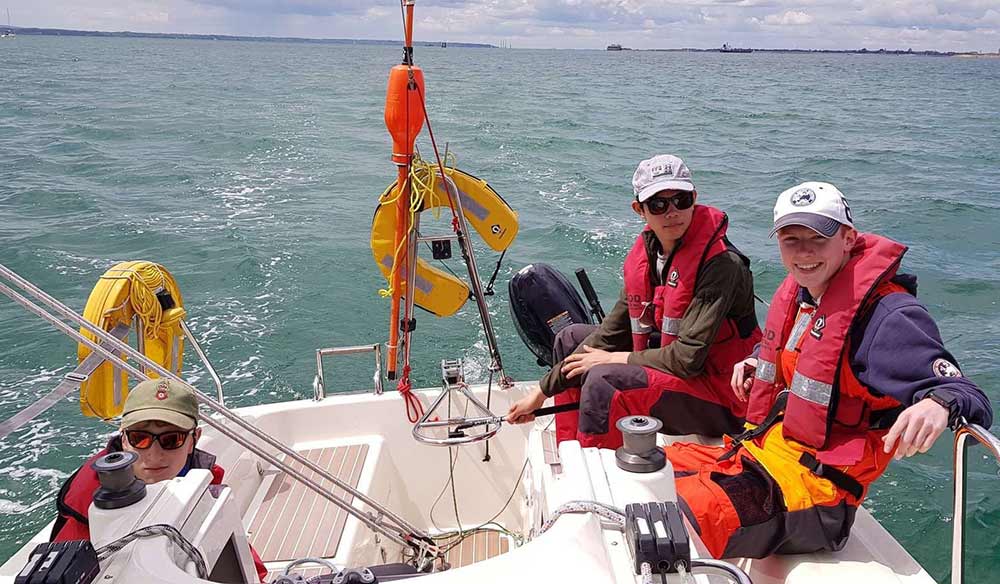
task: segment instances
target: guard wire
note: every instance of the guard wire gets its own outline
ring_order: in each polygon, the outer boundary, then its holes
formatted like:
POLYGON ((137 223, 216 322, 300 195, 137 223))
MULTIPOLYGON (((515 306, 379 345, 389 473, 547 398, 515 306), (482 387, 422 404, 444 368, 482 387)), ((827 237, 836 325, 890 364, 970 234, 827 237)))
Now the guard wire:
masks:
POLYGON ((19 286, 47 305, 64 318, 73 322, 96 337, 97 342, 70 327, 57 316, 49 313, 8 286, 0 283, 0 291, 25 308, 48 322, 65 334, 88 347, 140 380, 149 379, 147 375, 115 353, 121 353, 163 377, 175 380, 192 390, 199 402, 249 433, 315 473, 315 475, 336 485, 379 512, 378 516, 362 510, 323 487, 306 475, 266 451, 220 421, 208 416, 200 416, 205 423, 273 465, 358 519, 367 526, 403 546, 413 548, 419 562, 423 562, 427 556, 436 557, 440 555, 428 536, 388 509, 307 459, 201 392, 179 377, 82 317, 67 306, 0 263, 0 275, 19 286), (117 350, 105 349, 99 341, 109 345, 117 350))

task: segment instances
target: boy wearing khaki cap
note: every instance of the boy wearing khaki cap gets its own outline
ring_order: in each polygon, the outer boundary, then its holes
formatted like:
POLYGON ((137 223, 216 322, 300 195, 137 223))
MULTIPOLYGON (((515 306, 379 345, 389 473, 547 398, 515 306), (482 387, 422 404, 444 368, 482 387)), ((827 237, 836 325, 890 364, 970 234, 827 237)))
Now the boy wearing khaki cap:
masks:
POLYGON ((91 468, 91 462, 108 453, 125 450, 136 453, 139 458, 132 466, 136 477, 149 484, 184 476, 190 468, 209 469, 213 474, 213 484, 220 484, 225 471, 215 463, 215 456, 196 448, 196 444, 201 435, 201 429, 197 427, 198 405, 194 393, 185 385, 169 379, 151 379, 139 383, 130 391, 124 406, 120 432, 112 437, 106 448, 86 461, 62 486, 56 502, 59 515, 53 530, 53 541, 89 539, 88 512, 94 493, 99 486, 96 474, 91 468))
MULTIPOLYGON (((90 538, 88 519, 89 508, 99 483, 96 473, 91 467, 91 462, 108 453, 125 450, 138 454, 138 459, 132 466, 136 477, 149 484, 184 476, 191 469, 208 469, 213 473, 212 485, 221 484, 225 471, 215 463, 216 456, 195 447, 201 436, 197 398, 189 387, 171 379, 150 379, 139 383, 130 391, 124 406, 120 432, 113 436, 106 448, 87 460, 62 486, 56 501, 58 516, 53 528, 51 541, 70 541, 90 538)), ((251 546, 257 575, 263 581, 269 571, 251 546)))

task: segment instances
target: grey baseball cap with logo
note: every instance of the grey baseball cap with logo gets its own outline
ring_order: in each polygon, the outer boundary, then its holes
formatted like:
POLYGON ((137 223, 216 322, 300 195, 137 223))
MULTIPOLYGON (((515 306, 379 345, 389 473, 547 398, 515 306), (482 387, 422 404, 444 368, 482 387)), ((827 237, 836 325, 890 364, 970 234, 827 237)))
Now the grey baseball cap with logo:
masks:
POLYGON ((188 430, 196 428, 198 417, 198 405, 196 397, 191 389, 180 383, 170 379, 150 379, 139 383, 130 391, 124 405, 121 428, 128 428, 142 422, 151 421, 160 421, 188 430))
POLYGON ((634 174, 632 182, 635 197, 640 203, 647 200, 660 191, 669 190, 694 191, 695 188, 690 171, 681 158, 673 155, 663 154, 641 161, 634 174))

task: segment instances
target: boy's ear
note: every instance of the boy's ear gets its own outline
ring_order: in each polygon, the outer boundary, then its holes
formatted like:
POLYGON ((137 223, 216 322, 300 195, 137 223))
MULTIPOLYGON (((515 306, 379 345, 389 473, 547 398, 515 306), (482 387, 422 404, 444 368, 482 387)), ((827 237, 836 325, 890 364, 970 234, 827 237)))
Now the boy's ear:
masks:
POLYGON ((851 250, 854 246, 857 240, 858 234, 857 230, 854 228, 847 227, 845 233, 845 245, 848 250, 851 250))
POLYGON ((633 200, 631 205, 634 212, 639 215, 644 217, 642 206, 638 201, 634 200, 633 200))

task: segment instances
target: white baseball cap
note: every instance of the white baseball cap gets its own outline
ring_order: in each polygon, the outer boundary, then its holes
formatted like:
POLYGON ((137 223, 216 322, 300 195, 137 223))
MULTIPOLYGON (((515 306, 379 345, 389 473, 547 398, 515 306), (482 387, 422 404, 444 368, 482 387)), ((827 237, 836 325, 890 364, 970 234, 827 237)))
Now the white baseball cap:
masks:
POLYGON ((640 162, 634 174, 632 181, 635 196, 639 203, 647 200, 660 191, 667 190, 695 191, 690 171, 682 159, 673 155, 658 155, 640 162))
POLYGON ((782 192, 778 197, 774 210, 774 228, 769 236, 773 236, 781 228, 792 225, 799 225, 807 227, 826 237, 832 237, 842 224, 854 228, 852 213, 846 198, 834 185, 824 182, 805 182, 782 192))

